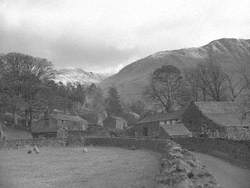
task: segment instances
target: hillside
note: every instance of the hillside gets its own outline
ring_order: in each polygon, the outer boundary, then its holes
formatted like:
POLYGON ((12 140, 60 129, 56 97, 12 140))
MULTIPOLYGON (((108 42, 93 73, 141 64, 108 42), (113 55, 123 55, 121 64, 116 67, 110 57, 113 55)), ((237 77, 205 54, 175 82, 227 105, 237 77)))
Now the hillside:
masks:
POLYGON ((102 75, 104 74, 99 74, 91 72, 87 72, 79 68, 72 68, 68 69, 61 69, 56 71, 55 79, 53 79, 57 82, 61 82, 65 84, 70 83, 74 83, 78 82, 82 84, 97 83, 98 83, 105 79, 108 76, 102 75))
POLYGON ((203 46, 195 48, 190 48, 168 51, 161 51, 132 63, 123 68, 120 72, 108 78, 101 83, 102 88, 106 89, 111 86, 116 86, 121 96, 124 101, 128 101, 140 99, 145 87, 148 83, 149 78, 153 71, 163 65, 167 65, 171 64, 176 66, 182 70, 186 68, 192 67, 196 65, 201 62, 206 62, 208 57, 210 56, 214 62, 220 63, 224 69, 228 72, 233 72, 240 68, 244 64, 250 64, 250 40, 238 39, 234 39, 224 38, 217 40, 213 41, 203 46))

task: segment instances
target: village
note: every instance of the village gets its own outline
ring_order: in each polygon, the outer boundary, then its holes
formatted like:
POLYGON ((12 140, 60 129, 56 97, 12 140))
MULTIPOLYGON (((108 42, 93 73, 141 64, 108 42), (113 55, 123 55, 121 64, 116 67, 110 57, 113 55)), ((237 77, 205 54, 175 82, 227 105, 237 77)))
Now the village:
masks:
MULTIPOLYGON (((191 102, 189 106, 185 109, 167 113, 157 113, 153 115, 149 115, 142 118, 138 114, 134 113, 132 115, 136 120, 135 124, 128 126, 127 122, 124 118, 116 116, 104 116, 103 121, 97 118, 94 120, 89 117, 89 110, 86 114, 76 115, 68 114, 56 109, 51 113, 44 112, 40 119, 36 121, 32 124, 30 133, 20 130, 20 136, 25 135, 26 133, 27 138, 61 138, 65 139, 69 137, 90 136, 113 136, 117 137, 122 136, 133 137, 162 138, 171 139, 180 137, 183 138, 187 137, 219 138, 233 140, 250 140, 249 116, 246 116, 244 120, 241 120, 240 110, 234 102, 191 102)), ((15 132, 13 126, 9 126, 2 123, 1 126, 1 139, 15 139, 19 138, 18 129, 16 134, 17 138, 13 137, 11 132, 15 132)), ((18 123, 22 121, 17 118, 18 123)))
POLYGON ((107 0, 103 1, 93 0, 56 0, 52 1, 44 0, 0 0, 0 188, 229 188, 250 188, 250 57, 249 12, 250 2, 246 0, 240 2, 233 0, 188 0, 184 1, 162 0, 125 0, 107 0))
MULTIPOLYGON (((249 158, 250 122, 248 99, 249 83, 248 78, 245 74, 244 79, 240 84, 240 92, 236 95, 230 95, 230 89, 237 93, 238 87, 233 88, 229 87, 225 72, 209 58, 206 64, 199 64, 196 69, 182 72, 179 68, 172 65, 168 65, 157 68, 149 76, 150 82, 142 94, 142 100, 124 103, 117 88, 113 86, 106 89, 92 83, 85 85, 78 83, 73 84, 69 83, 65 84, 54 81, 55 75, 53 65, 42 59, 37 59, 27 55, 15 53, 10 53, 1 58, 2 67, 1 86, 0 146, 2 151, 11 149, 24 160, 31 159, 34 154, 39 155, 41 161, 48 160, 48 164, 56 156, 60 155, 61 160, 65 159, 64 155, 70 151, 61 152, 59 148, 65 148, 65 150, 76 147, 71 157, 83 160, 79 152, 91 155, 98 151, 103 152, 103 156, 113 157, 107 153, 107 149, 101 150, 95 146, 113 146, 124 147, 136 153, 141 152, 141 149, 148 149, 162 153, 164 147, 161 142, 172 146, 163 152, 174 156, 172 165, 177 165, 176 170, 158 174, 157 185, 166 184, 160 179, 167 178, 170 182, 175 180, 175 173, 186 173, 184 180, 176 183, 196 186, 209 182, 213 188, 218 186, 213 176, 197 163, 196 159, 191 158, 196 165, 187 164, 179 167, 184 162, 176 161, 176 156, 184 156, 180 159, 186 162, 192 154, 185 152, 189 151, 207 154, 200 159, 206 161, 208 156, 213 156, 228 161, 235 165, 250 168, 249 158), (202 81, 197 83, 197 80, 192 79, 186 82, 191 76, 200 76, 202 81), (198 169, 198 173, 194 175, 189 175, 189 168, 198 169), (216 80, 210 80, 210 76, 216 70, 216 80), (215 87, 205 87, 204 83, 215 87), (206 180, 197 178, 205 176, 206 180), (212 94, 219 89, 217 95, 212 94), (180 147, 184 149, 177 149, 177 155, 175 149, 180 147), (38 73, 32 71, 37 68, 38 73), (47 152, 55 154, 46 155, 47 152), (201 76, 200 71, 204 71, 201 76)), ((156 174, 156 166, 147 166, 155 163, 157 157, 153 155, 150 163, 143 164, 148 168, 148 172, 156 174)), ((70 163, 66 163, 60 168, 70 168, 70 165, 80 165, 69 158, 70 163)), ((156 183, 154 179, 148 179, 146 185, 151 185, 156 183)), ((27 180, 20 178, 15 185, 27 180)), ((39 161, 34 161, 34 167, 40 165, 39 161)), ((169 164, 160 168, 172 168, 169 164)), ((148 153, 140 156, 142 160, 148 153)), ((167 158, 163 160, 172 160, 172 156, 167 158)), ((78 177, 72 174, 70 179, 78 177)), ((120 159, 121 163, 128 158, 120 159)), ((62 171, 62 176, 68 171, 62 171)), ((112 159, 112 164, 117 160, 112 159)), ((118 180, 111 183, 116 184, 118 180)), ((115 168, 119 168, 119 164, 115 168)))

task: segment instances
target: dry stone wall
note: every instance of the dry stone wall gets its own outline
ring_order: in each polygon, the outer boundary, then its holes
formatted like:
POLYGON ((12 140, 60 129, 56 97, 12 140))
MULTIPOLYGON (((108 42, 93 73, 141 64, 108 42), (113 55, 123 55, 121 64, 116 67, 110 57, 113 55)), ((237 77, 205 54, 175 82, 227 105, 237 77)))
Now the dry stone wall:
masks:
POLYGON ((147 149, 162 153, 162 157, 160 161, 160 172, 155 178, 156 183, 158 188, 215 188, 219 187, 215 179, 212 174, 207 171, 206 167, 199 162, 190 151, 187 150, 180 147, 180 145, 170 140, 148 139, 122 138, 95 138, 86 138, 85 140, 86 144, 98 145, 105 146, 110 146, 123 147, 131 149, 147 149))
POLYGON ((250 142, 249 140, 241 141, 213 138, 198 138, 192 137, 194 138, 177 138, 173 140, 178 143, 183 147, 191 151, 194 151, 204 153, 218 157, 240 166, 250 168, 250 142))
POLYGON ((32 146, 37 145, 39 147, 49 146, 56 147, 64 146, 65 144, 65 142, 63 140, 59 139, 55 139, 49 138, 51 139, 23 139, 11 140, 1 141, 0 144, 0 149, 17 149, 22 148, 26 146, 32 146))

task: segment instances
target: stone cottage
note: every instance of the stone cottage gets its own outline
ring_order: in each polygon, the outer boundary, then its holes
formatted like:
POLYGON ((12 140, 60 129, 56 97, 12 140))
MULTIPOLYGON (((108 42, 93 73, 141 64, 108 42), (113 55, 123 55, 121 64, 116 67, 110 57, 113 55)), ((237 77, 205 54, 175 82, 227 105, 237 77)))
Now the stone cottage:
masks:
POLYGON ((183 121, 186 127, 196 136, 203 136, 213 138, 224 138, 238 140, 250 140, 250 122, 248 117, 243 118, 242 112, 239 106, 234 102, 192 102, 183 114, 183 121))
POLYGON ((174 111, 176 112, 167 113, 163 113, 147 116, 138 122, 134 128, 135 133, 134 135, 138 137, 145 137, 164 138, 185 137, 191 137, 192 135, 190 131, 186 128, 182 122, 182 115, 183 111, 174 111))
POLYGON ((123 130, 128 127, 127 124, 126 120, 120 117, 116 116, 108 116, 103 122, 103 127, 111 130, 123 130))
POLYGON ((49 115, 46 115, 41 119, 33 123, 31 130, 33 137, 37 137, 41 136, 46 137, 65 137, 68 132, 77 132, 86 130, 88 126, 88 122, 82 118, 78 116, 66 114, 58 113, 53 113, 49 115))

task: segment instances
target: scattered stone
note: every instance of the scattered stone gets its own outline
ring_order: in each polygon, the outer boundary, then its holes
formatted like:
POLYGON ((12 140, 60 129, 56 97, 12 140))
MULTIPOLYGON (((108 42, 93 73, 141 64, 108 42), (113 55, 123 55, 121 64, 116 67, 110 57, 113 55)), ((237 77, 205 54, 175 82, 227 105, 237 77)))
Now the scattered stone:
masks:
POLYGON ((174 188, 193 188, 194 186, 192 182, 193 181, 188 180, 190 179, 186 179, 180 182, 176 185, 175 184, 174 188))
POLYGON ((88 151, 86 147, 83 147, 83 152, 85 153, 89 152, 88 151))
POLYGON ((190 173, 192 169, 192 167, 184 161, 179 159, 176 159, 175 162, 176 166, 176 170, 179 171, 183 171, 187 173, 190 173))
POLYGON ((33 151, 37 154, 40 152, 37 146, 35 145, 33 149, 33 151))
POLYGON ((179 145, 173 144, 171 148, 169 145, 166 147, 165 154, 162 156, 160 164, 160 174, 156 176, 157 188, 217 188, 219 187, 215 179, 200 162, 196 159, 192 153, 185 149, 182 149, 179 145))

